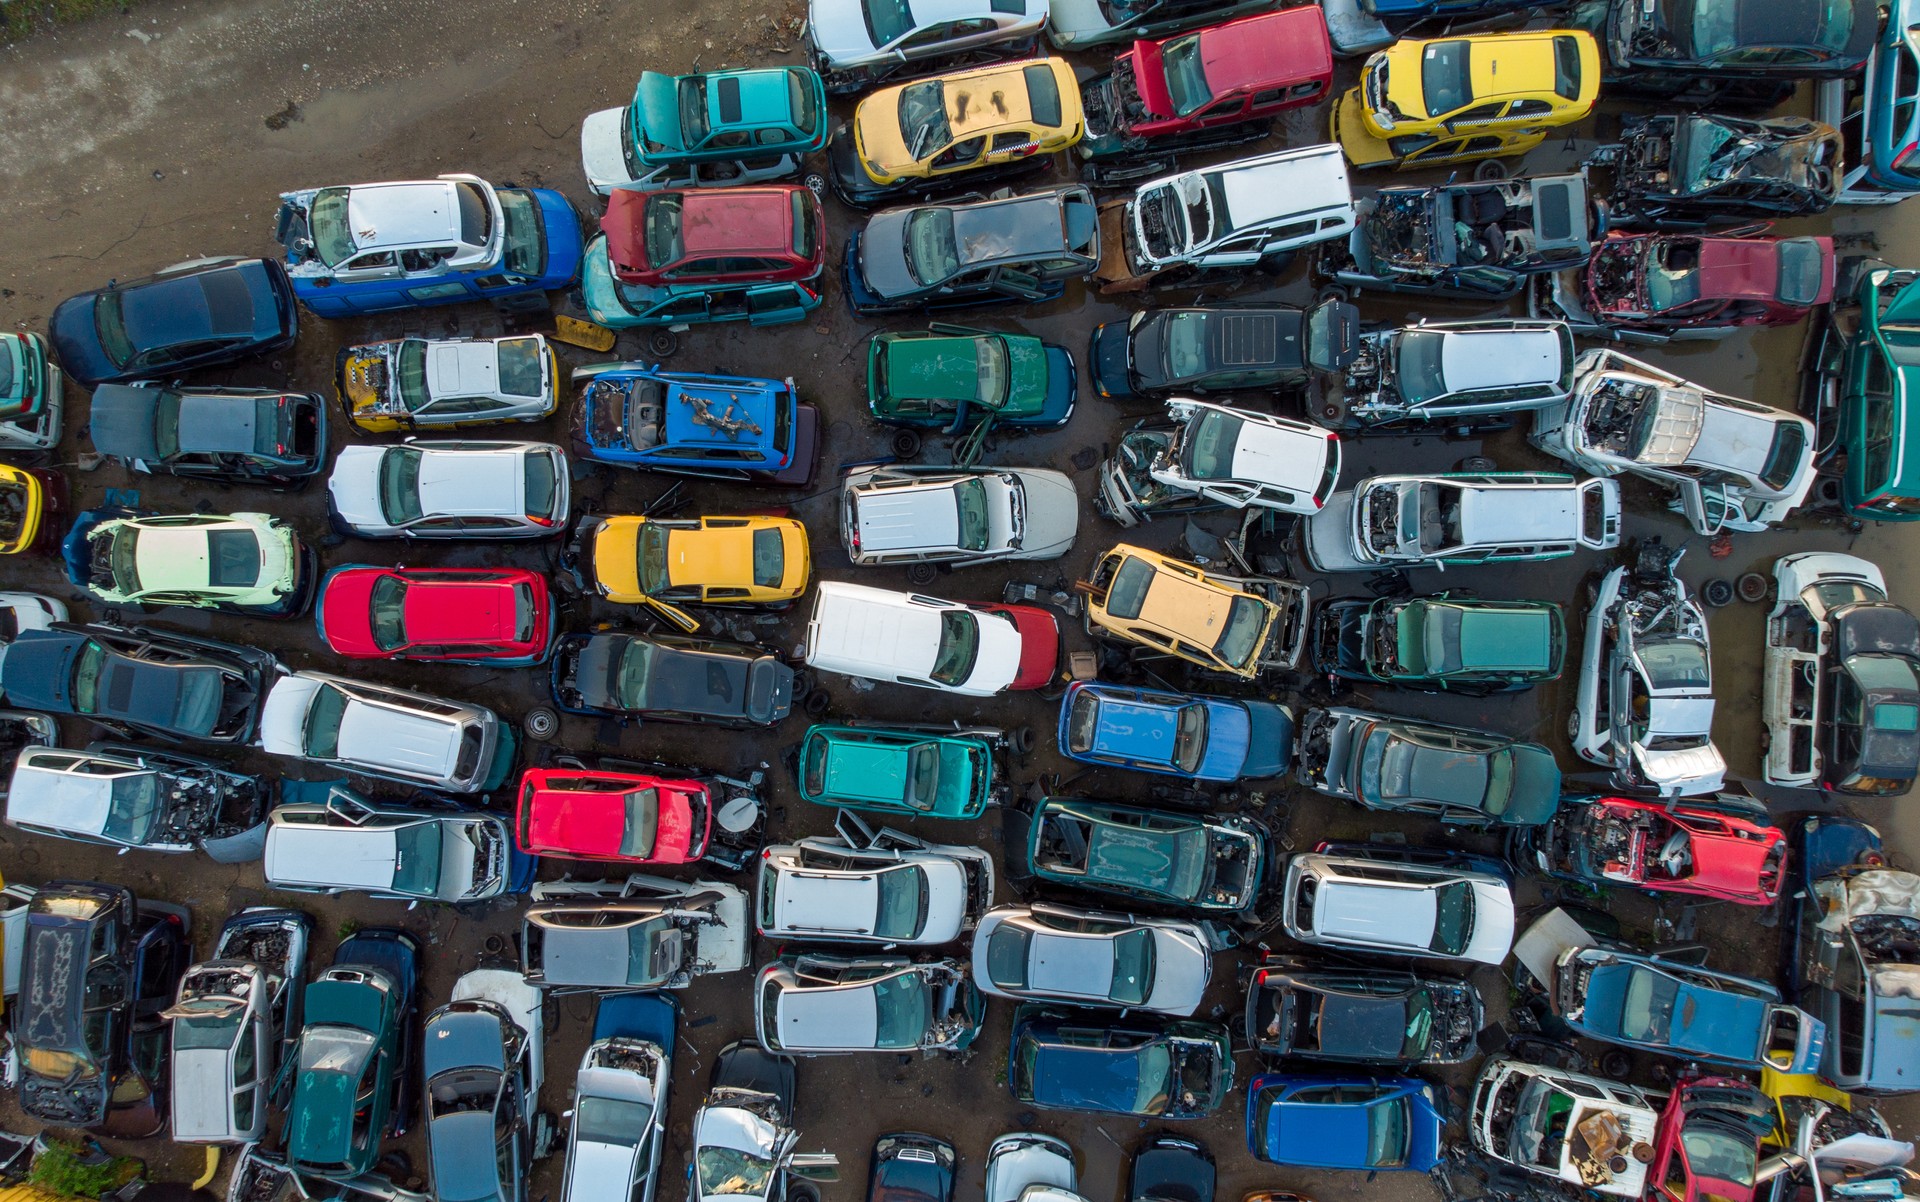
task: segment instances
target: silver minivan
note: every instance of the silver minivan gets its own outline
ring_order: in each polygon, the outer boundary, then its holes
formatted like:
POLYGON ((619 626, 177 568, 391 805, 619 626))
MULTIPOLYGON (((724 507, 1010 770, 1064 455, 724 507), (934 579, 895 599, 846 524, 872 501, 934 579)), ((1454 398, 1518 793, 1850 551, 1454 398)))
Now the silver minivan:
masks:
POLYGON ((483 792, 500 786, 512 764, 515 741, 512 729, 490 708, 325 673, 302 671, 278 678, 270 688, 263 710, 258 745, 269 753, 332 765, 346 770, 459 792, 483 792))

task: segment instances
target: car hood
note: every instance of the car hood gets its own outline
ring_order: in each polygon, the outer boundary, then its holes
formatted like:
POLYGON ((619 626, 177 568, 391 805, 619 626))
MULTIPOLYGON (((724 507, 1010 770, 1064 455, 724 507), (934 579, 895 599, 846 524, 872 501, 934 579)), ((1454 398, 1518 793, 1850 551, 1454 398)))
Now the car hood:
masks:
POLYGON ((1537 825, 1549 820, 1558 807, 1561 788, 1561 773, 1551 753, 1543 747, 1522 743, 1513 748, 1513 776, 1507 808, 1500 816, 1500 823, 1510 826, 1537 825))
POLYGON ((1641 776, 1663 793, 1675 792, 1697 794, 1717 791, 1722 784, 1726 767, 1723 757, 1714 744, 1708 742, 1700 746, 1674 750, 1655 750, 1636 743, 1632 748, 1633 761, 1641 776))
POLYGON ((1006 469, 1021 482, 1025 512, 1025 529, 1021 546, 1023 557, 1045 558, 1063 555, 1073 546, 1079 525, 1080 499, 1070 478, 1057 471, 1038 469, 1006 469))
POLYGON ((54 311, 49 321, 49 335, 58 362, 81 386, 90 386, 120 375, 121 369, 108 358, 100 342, 94 319, 94 309, 98 293, 87 293, 64 300, 54 311))
POLYGON ((314 697, 323 686, 322 682, 309 676, 289 675, 276 681, 268 693, 262 714, 258 742, 262 749, 272 754, 305 757, 305 728, 308 711, 314 697))
POLYGON ((1148 1009, 1170 1014, 1191 1015, 1200 1003, 1211 976, 1212 954, 1205 941, 1192 931, 1154 928, 1155 953, 1150 993, 1145 1004, 1148 1009))
POLYGON ((88 431, 97 451, 105 455, 131 459, 157 459, 160 453, 155 440, 156 407, 162 390, 115 384, 103 384, 96 389, 91 400, 88 431))
POLYGON ((432 1120, 428 1131, 433 1173, 434 1196, 441 1202, 478 1202, 499 1197, 501 1189, 495 1152, 494 1116, 487 1110, 472 1110, 453 1113, 432 1120))
POLYGON ((970 891, 967 873, 960 864, 951 860, 927 860, 919 866, 925 877, 928 893, 927 916, 917 943, 943 943, 958 939, 967 920, 970 891))
POLYGON ((626 108, 620 107, 593 112, 584 118, 581 125, 580 142, 583 171, 590 185, 607 188, 631 182, 623 147, 626 108))
POLYGON ((874 53, 875 47, 863 21, 854 15, 858 10, 857 6, 813 0, 809 6, 807 29, 816 48, 829 63, 839 63, 862 58, 874 53))
POLYGON ((1462 958, 1485 964, 1498 964, 1506 958, 1513 940, 1515 927, 1515 910, 1511 892, 1505 885, 1490 881, 1473 881, 1472 885, 1475 902, 1471 934, 1462 958))
POLYGON ((1246 757, 1237 774, 1244 778, 1258 779, 1279 776, 1287 770, 1293 759, 1294 724, 1291 712, 1285 707, 1262 701, 1250 700, 1243 703, 1249 723, 1246 757))
POLYGON ((884 298, 891 298, 914 293, 922 287, 910 272, 905 254, 905 225, 913 209, 897 209, 880 212, 869 220, 859 240, 857 265, 861 278, 872 292, 884 298))
POLYGON ((382 446, 345 446, 338 452, 328 482, 329 499, 334 510, 343 521, 356 527, 386 528, 388 523, 378 504, 378 483, 381 459, 387 448, 382 446))
POLYGON ((5 654, 0 656, 0 689, 10 704, 21 707, 63 713, 72 712, 70 689, 72 660, 85 642, 85 637, 64 632, 24 632, 5 648, 5 654))

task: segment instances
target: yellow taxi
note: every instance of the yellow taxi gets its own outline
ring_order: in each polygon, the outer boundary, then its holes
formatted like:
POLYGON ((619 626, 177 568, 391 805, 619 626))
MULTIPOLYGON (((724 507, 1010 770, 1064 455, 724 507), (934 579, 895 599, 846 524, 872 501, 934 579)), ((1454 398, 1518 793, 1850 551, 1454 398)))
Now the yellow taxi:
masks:
POLYGON ((1080 92, 1072 67, 1063 59, 1051 57, 1005 63, 918 80, 877 91, 860 102, 852 118, 853 154, 865 179, 835 180, 837 190, 859 193, 870 187, 886 188, 989 166, 1009 164, 1066 150, 1081 140, 1085 126, 1080 92))
POLYGON ((1274 662, 1276 627, 1283 612, 1276 602, 1246 589, 1233 578, 1211 574, 1190 563, 1133 545, 1119 544, 1099 559, 1089 580, 1077 587, 1087 598, 1090 624, 1112 637, 1170 655, 1209 669, 1249 680, 1274 662))
POLYGON ((579 533, 580 544, 590 545, 593 581, 600 594, 615 603, 645 605, 689 633, 700 628, 699 621, 678 608, 678 603, 768 606, 785 606, 803 594, 810 576, 810 552, 806 532, 799 520, 762 516, 708 516, 695 519, 658 519, 614 514, 591 521, 579 533))
POLYGON ((46 527, 54 502, 51 485, 58 479, 53 473, 0 464, 0 555, 21 553, 33 548, 46 527))

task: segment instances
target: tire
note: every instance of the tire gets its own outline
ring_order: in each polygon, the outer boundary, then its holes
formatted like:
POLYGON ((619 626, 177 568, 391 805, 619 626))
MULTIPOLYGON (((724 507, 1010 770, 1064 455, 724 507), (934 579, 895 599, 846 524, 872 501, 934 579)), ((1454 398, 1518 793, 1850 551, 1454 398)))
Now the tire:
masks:
POLYGON ((922 444, 922 437, 917 431, 910 429, 900 429, 893 434, 890 445, 895 456, 900 459, 913 459, 919 454, 922 444))
POLYGON ((823 690, 816 689, 808 693, 801 706, 804 713, 809 717, 817 720, 825 715, 831 704, 831 696, 823 690))
POLYGON ((907 578, 909 582, 917 586, 924 586, 932 584, 938 577, 938 569, 932 563, 914 563, 907 568, 907 578))
POLYGON ((657 329, 648 335, 648 350, 654 357, 663 359, 671 357, 678 350, 678 336, 670 329, 657 329))
POLYGON ((1581 717, 1577 710, 1569 714, 1566 725, 1569 742, 1577 742, 1581 733, 1581 717))
POLYGON ((1462 460, 1459 467, 1459 471, 1482 474, 1495 471, 1499 468, 1495 460, 1486 456, 1473 456, 1462 460))
POLYGON ((828 181, 822 173, 809 173, 802 177, 801 183, 811 191, 816 197, 824 202, 828 188, 828 181))
POLYGON ((1736 591, 1733 583, 1723 578, 1714 578, 1705 582, 1701 589, 1702 598, 1709 607, 1720 608, 1729 604, 1735 599, 1736 591))
POLYGON ((790 689, 790 702, 794 705, 800 705, 815 691, 816 683, 812 673, 804 670, 795 672, 790 689))
POLYGON ((1768 576, 1758 572, 1749 572, 1740 576, 1735 583, 1736 593, 1741 601, 1749 603, 1757 603, 1767 599, 1772 588, 1772 582, 1768 576))
POLYGON ((560 724, 560 715, 553 707, 539 706, 528 711, 522 719, 522 729, 528 738, 537 741, 548 741, 558 732, 560 724))
POLYGON ((1474 179, 1479 182, 1492 182, 1506 179, 1510 175, 1506 163, 1498 159, 1486 159, 1477 164, 1474 170, 1474 179))
POLYGON ((1031 753, 1034 745, 1034 734, 1032 728, 1027 726, 1020 726, 1009 732, 1006 737, 1006 743, 1009 751, 1015 755, 1024 756, 1031 753))

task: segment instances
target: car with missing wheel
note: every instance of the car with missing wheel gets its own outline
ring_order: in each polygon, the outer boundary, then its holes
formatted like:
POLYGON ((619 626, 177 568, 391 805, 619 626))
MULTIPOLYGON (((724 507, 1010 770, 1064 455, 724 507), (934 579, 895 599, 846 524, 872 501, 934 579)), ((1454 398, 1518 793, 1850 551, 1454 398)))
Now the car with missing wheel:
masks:
POLYGON ((550 672, 554 703, 568 713, 734 727, 770 726, 786 718, 796 696, 795 670, 770 651, 731 642, 660 633, 641 634, 617 630, 564 634, 557 643, 550 672))
POLYGON ((590 191, 607 197, 616 189, 653 190, 678 187, 719 187, 767 182, 796 174, 804 157, 825 147, 829 130, 825 94, 819 75, 805 66, 721 70, 677 76, 643 70, 629 105, 592 112, 581 121, 580 144, 583 171, 590 191))
POLYGON ((1055 677, 1059 653, 1058 621, 1052 612, 1035 606, 952 601, 836 581, 818 583, 800 655, 816 670, 973 696, 990 696, 1009 691, 1045 688, 1055 677))
POLYGON ((1142 808, 1077 797, 1042 797, 1006 814, 1007 870, 1014 879, 1121 896, 1187 910, 1231 916, 1249 914, 1257 904, 1271 868, 1271 847, 1265 830, 1242 816, 1221 817, 1142 808))
POLYGON ((562 535, 570 507, 570 468, 565 451, 553 444, 536 442, 409 441, 396 445, 350 445, 339 450, 328 484, 329 517, 337 529, 360 538, 449 539, 531 539, 562 535))
POLYGON ((766 485, 803 486, 812 480, 819 439, 819 413, 814 406, 800 402, 792 380, 667 371, 641 362, 599 364, 575 369, 572 378, 581 391, 572 434, 583 455, 592 461, 671 474, 766 485))
POLYGON ((1641 223, 1682 225, 1741 216, 1761 218, 1816 215, 1833 205, 1841 189, 1844 166, 1842 136, 1833 126, 1798 115, 1755 120, 1721 114, 1683 113, 1626 117, 1622 122, 1619 141, 1604 154, 1615 175, 1608 206, 1621 226, 1641 223))
POLYGON ((815 836, 762 849, 757 879, 754 920, 760 935, 769 939, 836 943, 929 946, 954 942, 973 932, 993 897, 995 877, 990 855, 983 848, 894 840, 861 849, 839 838, 815 836))
POLYGON ((898 0, 810 0, 805 36, 808 62, 823 78, 828 95, 844 95, 898 78, 921 75, 972 60, 1021 57, 1033 51, 1049 14, 1045 0, 926 0, 911 6, 898 0))
POLYGON ((963 1052, 973 1044, 985 1016, 985 1001, 963 961, 957 959, 911 960, 900 958, 834 956, 817 952, 801 952, 780 957, 760 970, 755 987, 755 1024, 758 1041, 769 1053, 800 1056, 869 1052, 963 1052))
POLYGON ((1476 696, 1523 690, 1559 678, 1568 652, 1563 608, 1553 602, 1489 600, 1443 592, 1434 595, 1333 600, 1319 609, 1314 630, 1314 657, 1319 668, 1334 677, 1424 691, 1476 696))
POLYGON ((798 750, 795 770, 800 797, 814 804, 919 817, 965 820, 977 819, 1003 791, 998 753, 1011 741, 998 730, 822 724, 809 727, 798 750))
POLYGON ((159 515, 114 506, 80 513, 61 547, 69 580, 104 603, 205 608, 246 616, 289 618, 301 614, 313 598, 318 576, 318 559, 284 518, 260 512, 159 515))
POLYGON ((843 281, 849 305, 856 315, 871 317, 923 308, 944 308, 995 303, 1044 303, 1064 295, 1066 280, 1088 276, 1099 267, 1101 251, 1099 220, 1091 191, 1085 185, 1071 184, 1010 196, 970 198, 883 210, 847 238, 842 265, 843 281))
POLYGON ((335 391, 350 423, 366 433, 447 429, 512 421, 535 422, 550 416, 557 406, 561 375, 556 353, 542 334, 530 334, 488 338, 404 339, 344 347, 336 356, 335 391))
POLYGON ((1073 760, 1201 781, 1228 782, 1245 779, 1270 779, 1285 774, 1293 761, 1294 725, 1291 709, 1266 700, 1156 691, 1093 681, 1074 681, 1061 699, 1056 742, 1059 751, 1073 760))
POLYGON ((953 468, 896 464, 853 469, 844 475, 839 513, 841 542, 856 566, 943 565, 959 568, 990 562, 1058 559, 1070 551, 1077 533, 1080 501, 1071 480, 1064 473, 1042 468, 953 468))
POLYGON ((1462 1064, 1479 1056, 1478 1036, 1485 1019, 1480 993, 1469 981, 1383 968, 1325 965, 1269 959, 1250 978, 1244 1012, 1247 1043, 1265 1057, 1387 1066, 1462 1064))
POLYGON ((1215 937, 1208 926, 1188 920, 1145 916, 1043 903, 997 907, 983 915, 972 942, 973 977, 983 991, 992 996, 1101 1008, 1144 1011, 1178 1017, 1190 1016, 1198 1007, 1211 977, 1215 937))
POLYGON ((1561 558, 1583 550, 1609 550, 1619 544, 1622 501, 1618 481, 1606 477, 1580 480, 1568 474, 1539 472, 1459 472, 1427 475, 1383 475, 1361 480, 1353 489, 1335 493, 1324 508, 1306 520, 1302 544, 1309 565, 1321 572, 1365 571, 1414 566, 1520 562, 1561 558))
POLYGON ((1304 944, 1379 954, 1498 964, 1507 956, 1514 937, 1514 906, 1509 879, 1476 858, 1438 854, 1403 854, 1405 850, 1368 845, 1320 845, 1334 850, 1297 853, 1288 862, 1283 886, 1281 926, 1288 936, 1304 944))
POLYGON ((260 723, 259 746, 268 753, 383 778, 459 792, 486 792, 503 782, 513 762, 516 743, 513 730, 490 708, 326 673, 305 671, 279 677, 267 695, 260 723))
POLYGON ((1542 745, 1483 730, 1435 723, 1342 707, 1309 710, 1301 719, 1295 778, 1312 788, 1371 810, 1432 816, 1448 826, 1516 828, 1540 825, 1550 819, 1560 802, 1561 776, 1551 751, 1542 745))
POLYGON ((298 795, 317 797, 277 806, 269 815, 263 863, 265 879, 276 889, 332 895, 354 892, 385 899, 455 903, 487 899, 524 891, 534 870, 533 858, 516 852, 508 824, 501 815, 462 810, 423 794, 410 806, 370 800, 342 786, 318 784, 301 789, 298 795))
POLYGON ((226 386, 102 384, 95 389, 89 407, 88 432, 96 450, 136 472, 229 484, 254 484, 272 488, 298 488, 325 466, 330 448, 324 399, 315 394, 226 386))
POLYGON ((1088 581, 1075 587, 1087 597, 1089 627, 1103 637, 1145 649, 1143 654, 1169 656, 1218 673, 1250 681, 1266 670, 1297 666, 1307 635, 1310 599, 1303 585, 1273 578, 1229 576, 1131 544, 1118 544, 1096 561, 1088 581))

